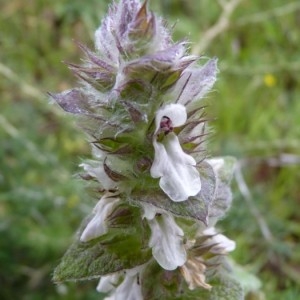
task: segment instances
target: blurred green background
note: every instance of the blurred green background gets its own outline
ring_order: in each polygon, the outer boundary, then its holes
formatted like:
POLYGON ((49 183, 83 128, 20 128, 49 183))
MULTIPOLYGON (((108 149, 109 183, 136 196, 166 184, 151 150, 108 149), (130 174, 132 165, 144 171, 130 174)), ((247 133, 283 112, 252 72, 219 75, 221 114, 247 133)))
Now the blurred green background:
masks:
MULTIPOLYGON (((237 241, 237 249, 231 254, 235 261, 260 278, 265 299, 297 299, 300 295, 300 177, 300 52, 300 2, 281 0, 264 1, 257 0, 229 1, 201 0, 152 0, 149 7, 167 19, 171 27, 174 23, 174 40, 189 38, 191 42, 191 50, 195 53, 219 58, 219 78, 214 90, 209 96, 210 101, 209 114, 217 118, 211 125, 214 132, 209 143, 209 155, 231 155, 237 157, 241 171, 233 182, 234 198, 233 206, 227 217, 218 224, 226 235, 237 241)), ((84 188, 84 184, 76 176, 81 159, 89 157, 89 146, 73 121, 47 100, 47 91, 58 92, 75 86, 77 82, 62 61, 79 63, 82 54, 72 40, 77 40, 93 48, 93 35, 107 9, 109 1, 105 0, 0 0, 0 109, 0 299, 6 300, 25 299, 71 299, 101 299, 95 291, 96 281, 74 284, 54 285, 51 281, 51 273, 72 240, 81 220, 90 210, 94 201, 84 188)), ((251 294, 247 299, 263 299, 262 294, 251 294)))

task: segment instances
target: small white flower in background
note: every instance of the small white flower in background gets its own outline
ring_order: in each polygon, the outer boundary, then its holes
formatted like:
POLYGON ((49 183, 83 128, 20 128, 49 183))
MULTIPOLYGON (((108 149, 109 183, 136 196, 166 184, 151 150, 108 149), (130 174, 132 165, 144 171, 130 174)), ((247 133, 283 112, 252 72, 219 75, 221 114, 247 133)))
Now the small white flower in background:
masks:
POLYGON ((97 287, 97 292, 110 293, 109 297, 103 298, 106 300, 126 300, 124 299, 133 300, 139 300, 143 299, 140 282, 139 281, 139 273, 144 269, 144 265, 128 270, 126 270, 124 279, 120 285, 116 286, 121 276, 121 273, 114 274, 101 277, 101 278, 97 287))
POLYGON ((211 238, 206 242, 208 243, 216 246, 213 246, 209 251, 215 254, 225 254, 232 251, 236 249, 236 243, 232 240, 228 239, 227 237, 222 234, 218 233, 214 227, 210 227, 212 228, 208 228, 203 231, 203 235, 208 236, 211 238))
POLYGON ((87 242, 102 235, 107 233, 106 219, 108 215, 112 212, 115 205, 120 199, 117 197, 118 193, 113 193, 107 192, 99 201, 96 205, 93 211, 94 215, 92 219, 91 219, 82 233, 80 239, 81 242, 87 242))
POLYGON ((168 104, 157 111, 155 121, 156 127, 153 140, 153 144, 155 152, 154 160, 150 171, 153 178, 160 178, 159 184, 162 189, 173 201, 177 202, 187 200, 189 196, 195 196, 201 189, 200 175, 196 168, 196 162, 194 158, 183 151, 178 138, 173 132, 173 128, 185 124, 187 117, 186 108, 180 104, 168 104), (157 137, 161 133, 164 135, 161 141, 157 141, 157 137))
POLYGON ((151 247, 153 256, 159 264, 162 267, 166 270, 173 270, 180 266, 184 264, 187 258, 186 251, 183 244, 183 240, 184 232, 176 223, 172 215, 165 214, 161 214, 156 216, 152 213, 144 216, 149 217, 148 222, 151 229, 151 235, 149 243, 149 247, 151 247))

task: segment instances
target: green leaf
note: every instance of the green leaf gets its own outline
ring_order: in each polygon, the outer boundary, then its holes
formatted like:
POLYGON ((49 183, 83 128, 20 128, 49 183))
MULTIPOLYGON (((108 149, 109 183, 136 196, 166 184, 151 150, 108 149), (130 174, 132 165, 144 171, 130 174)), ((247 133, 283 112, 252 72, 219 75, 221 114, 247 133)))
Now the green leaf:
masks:
POLYGON ((255 292, 260 290, 262 284, 259 278, 253 274, 245 267, 237 264, 233 261, 231 259, 230 263, 233 269, 233 277, 237 279, 240 283, 244 290, 246 295, 249 292, 255 292))
POLYGON ((147 109, 147 105, 151 97, 153 90, 152 92, 153 87, 149 84, 148 80, 144 80, 142 76, 137 76, 137 78, 130 80, 129 80, 122 84, 119 88, 120 92, 120 96, 122 100, 126 100, 137 105, 141 104, 142 105, 138 107, 141 109, 144 107, 144 109, 147 109))
POLYGON ((214 279, 213 281, 209 282, 213 287, 210 292, 206 293, 208 294, 206 299, 211 300, 243 300, 244 298, 244 293, 242 288, 239 282, 232 277, 228 275, 227 276, 223 275, 221 276, 220 274, 220 276, 214 279))
POLYGON ((166 90, 173 86, 177 81, 179 79, 182 72, 181 70, 176 70, 170 73, 171 74, 166 74, 163 84, 160 87, 161 90, 166 90))
POLYGON ((149 229, 140 217, 140 210, 135 207, 131 207, 121 204, 108 218, 108 224, 109 228, 108 233, 98 238, 85 243, 78 240, 74 242, 63 257, 61 262, 54 272, 53 280, 57 282, 83 280, 95 278, 111 273, 126 269, 130 269, 146 262, 151 258, 151 249, 147 248, 148 243, 149 229))
POLYGON ((235 164, 236 160, 231 157, 224 157, 208 160, 213 166, 216 178, 216 191, 214 199, 209 209, 209 219, 213 218, 217 220, 223 217, 230 207, 232 200, 232 195, 230 187, 230 183, 232 178, 235 164))
POLYGON ((172 271, 168 271, 161 268, 156 262, 157 261, 152 261, 147 267, 143 274, 142 285, 143 300, 162 300, 160 299, 169 300, 178 299, 175 295, 179 293, 180 284, 183 279, 178 270, 172 271))
POLYGON ((207 279, 208 277, 208 282, 212 287, 205 299, 212 300, 244 300, 244 290, 239 280, 238 280, 230 262, 226 256, 218 255, 206 260, 207 269, 206 272, 207 279))
POLYGON ((216 300, 244 300, 244 292, 239 282, 225 272, 219 273, 208 283, 213 286, 211 290, 207 290, 201 287, 191 290, 188 287, 179 270, 169 271, 164 270, 153 260, 147 267, 143 274, 141 282, 142 286, 142 291, 144 300, 193 300, 197 299, 216 300))
POLYGON ((142 202, 150 204, 160 209, 173 214, 180 217, 184 217, 188 218, 195 219, 202 222, 207 225, 208 221, 208 216, 209 208, 214 199, 216 183, 216 179, 212 167, 207 163, 203 162, 199 168, 199 172, 201 177, 202 187, 198 196, 192 197, 185 201, 179 202, 175 202, 168 198, 168 197, 163 191, 159 190, 154 191, 150 194, 139 191, 133 192, 128 200, 142 206, 142 202))
POLYGON ((228 156, 226 157, 222 157, 218 159, 223 159, 224 162, 222 166, 218 171, 218 177, 221 181, 225 183, 230 184, 230 183, 232 179, 234 170, 236 163, 236 159, 233 157, 228 156))

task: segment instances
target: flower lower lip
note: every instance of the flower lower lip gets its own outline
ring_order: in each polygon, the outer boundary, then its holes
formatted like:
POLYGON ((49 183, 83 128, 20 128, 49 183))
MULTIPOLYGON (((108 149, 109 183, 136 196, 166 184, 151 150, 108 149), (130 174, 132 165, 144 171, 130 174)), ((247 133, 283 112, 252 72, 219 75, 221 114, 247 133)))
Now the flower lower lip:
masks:
POLYGON ((181 126, 185 123, 187 116, 185 107, 179 104, 169 104, 157 111, 156 116, 156 128, 153 140, 153 145, 155 154, 153 163, 150 170, 151 176, 154 178, 160 178, 159 184, 163 191, 174 201, 182 201, 187 200, 189 196, 194 196, 200 191, 201 185, 200 176, 196 168, 196 162, 193 157, 187 154, 182 149, 178 137, 173 132, 173 125, 181 126), (164 132, 162 136, 156 137, 160 132, 164 132))

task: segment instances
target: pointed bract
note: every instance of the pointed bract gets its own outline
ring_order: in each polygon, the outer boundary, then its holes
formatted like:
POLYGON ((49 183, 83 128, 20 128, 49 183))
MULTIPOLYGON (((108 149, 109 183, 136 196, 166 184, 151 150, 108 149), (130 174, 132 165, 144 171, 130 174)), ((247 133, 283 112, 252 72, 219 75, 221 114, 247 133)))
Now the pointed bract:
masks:
POLYGON ((87 114, 92 112, 92 110, 91 106, 89 102, 89 97, 82 90, 76 89, 71 89, 58 94, 49 93, 50 96, 59 104, 61 108, 67 112, 74 114, 87 114))
POLYGON ((201 99, 212 87, 216 80, 217 70, 217 59, 213 59, 208 61, 205 65, 200 68, 198 66, 197 68, 193 67, 187 69, 182 73, 181 77, 176 84, 171 92, 171 96, 176 100, 176 102, 186 106, 194 101, 201 99))

